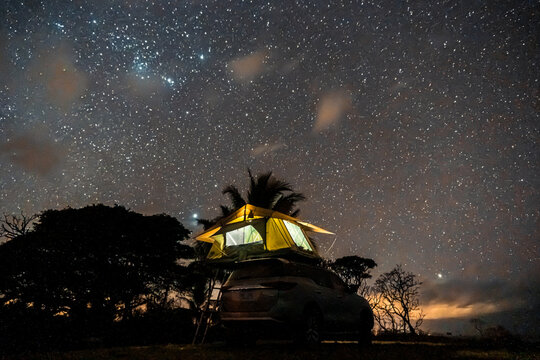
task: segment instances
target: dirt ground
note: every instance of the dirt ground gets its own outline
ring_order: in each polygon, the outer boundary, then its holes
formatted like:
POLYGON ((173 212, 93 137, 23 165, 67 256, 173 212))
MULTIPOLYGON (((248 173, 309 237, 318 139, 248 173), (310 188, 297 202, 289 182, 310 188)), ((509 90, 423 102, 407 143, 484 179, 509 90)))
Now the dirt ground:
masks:
POLYGON ((361 349, 356 343, 324 343, 314 348, 299 347, 291 343, 279 342, 259 343, 255 346, 247 348, 233 348, 220 343, 214 344, 193 346, 189 345, 161 345, 142 347, 130 347, 88 350, 65 352, 54 352, 35 354, 27 354, 10 357, 4 359, 42 359, 53 360, 128 359, 179 359, 183 360, 198 359, 202 360, 247 359, 267 360, 318 359, 322 360, 337 359, 396 359, 400 360, 417 359, 500 359, 540 360, 540 350, 538 346, 524 345, 507 347, 499 345, 490 346, 476 342, 458 341, 447 342, 375 341, 371 347, 361 349))

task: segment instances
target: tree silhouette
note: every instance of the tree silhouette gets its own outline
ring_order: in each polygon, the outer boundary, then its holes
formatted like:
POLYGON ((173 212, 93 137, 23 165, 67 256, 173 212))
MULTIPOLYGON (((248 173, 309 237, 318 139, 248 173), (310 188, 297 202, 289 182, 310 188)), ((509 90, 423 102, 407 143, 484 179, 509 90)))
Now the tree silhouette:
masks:
POLYGON ((483 320, 479 318, 474 318, 470 319, 470 322, 478 333, 480 337, 483 337, 484 329, 486 322, 483 320))
POLYGON ((248 170, 249 182, 249 187, 245 197, 243 197, 240 190, 233 184, 228 185, 223 189, 222 193, 228 196, 232 206, 220 205, 221 215, 211 220, 205 219, 199 219, 198 222, 206 229, 210 227, 220 219, 227 216, 236 210, 247 204, 277 211, 294 217, 298 215, 300 210, 296 208, 296 204, 301 201, 305 200, 305 195, 294 191, 289 183, 274 177, 271 171, 254 176, 249 168, 248 170))
POLYGON ((329 267, 337 273, 349 287, 353 288, 362 296, 366 295, 368 291, 366 280, 372 277, 370 270, 377 266, 374 260, 353 255, 354 256, 347 256, 340 258, 329 264, 329 267))
POLYGON ((11 306, 20 305, 49 318, 58 317, 68 318, 72 325, 89 332, 110 327, 113 322, 130 319, 139 307, 166 306, 172 293, 180 293, 186 290, 189 274, 184 266, 179 265, 178 260, 182 258, 191 258, 193 254, 192 248, 181 243, 188 238, 189 232, 175 218, 165 215, 144 216, 119 206, 109 207, 102 205, 94 205, 78 209, 48 210, 42 213, 33 230, 16 237, 0 246, 0 298, 5 310, 11 306))
POLYGON ((374 316, 380 327, 385 331, 392 331, 396 332, 400 331, 415 335, 423 321, 424 315, 421 311, 419 304, 419 288, 422 283, 417 278, 413 273, 404 271, 401 265, 398 265, 389 272, 382 274, 375 282, 371 304, 374 311, 374 316))
POLYGON ((26 215, 22 211, 20 215, 10 215, 4 214, 2 219, 0 219, 0 238, 4 237, 9 240, 21 235, 28 233, 31 229, 32 223, 38 218, 38 214, 30 215, 26 215))

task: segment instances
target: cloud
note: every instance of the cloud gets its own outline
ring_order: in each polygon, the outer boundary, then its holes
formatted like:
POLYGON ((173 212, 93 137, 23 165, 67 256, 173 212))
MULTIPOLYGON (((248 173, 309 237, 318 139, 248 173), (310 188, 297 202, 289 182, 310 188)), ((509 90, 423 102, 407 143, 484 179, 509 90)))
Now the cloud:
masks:
POLYGON ((540 336, 537 324, 540 320, 540 295, 537 290, 540 286, 539 282, 532 277, 521 281, 495 280, 489 281, 455 280, 437 283, 424 283, 421 304, 421 308, 426 315, 425 322, 423 326, 424 330, 437 331, 442 333, 451 332, 457 334, 478 334, 469 321, 474 318, 479 318, 486 322, 486 327, 501 325, 512 331, 529 336, 540 336))
POLYGON ((229 62, 228 65, 233 78, 237 81, 243 83, 248 82, 254 79, 261 74, 264 70, 264 64, 268 54, 266 50, 260 50, 249 55, 235 59, 229 62))
POLYGON ((537 289, 540 284, 536 283, 512 282, 499 279, 488 281, 464 280, 453 279, 448 281, 437 283, 424 283, 422 294, 422 303, 428 318, 441 318, 470 317, 528 307, 532 304, 538 303, 538 294, 535 295, 533 289, 537 289))
POLYGON ((283 148, 286 147, 285 144, 281 143, 266 143, 256 146, 252 151, 252 155, 256 157, 262 155, 270 154, 283 148))
POLYGON ((31 171, 43 176, 48 174, 52 170, 60 163, 63 157, 63 150, 61 146, 52 142, 26 135, 22 135, 14 138, 0 145, 0 155, 8 156, 12 163, 17 165, 26 170, 31 171))
POLYGON ((317 107, 317 115, 313 130, 316 133, 326 130, 338 122, 342 117, 345 114, 352 109, 352 100, 349 94, 343 91, 336 91, 325 94, 319 101, 317 107))
POLYGON ((32 64, 29 71, 31 78, 36 79, 43 84, 47 100, 52 103, 61 108, 67 108, 79 99, 86 89, 87 85, 87 76, 81 71, 77 69, 72 59, 72 51, 68 50, 65 46, 60 46, 58 50, 53 53, 48 53, 42 56, 32 64))

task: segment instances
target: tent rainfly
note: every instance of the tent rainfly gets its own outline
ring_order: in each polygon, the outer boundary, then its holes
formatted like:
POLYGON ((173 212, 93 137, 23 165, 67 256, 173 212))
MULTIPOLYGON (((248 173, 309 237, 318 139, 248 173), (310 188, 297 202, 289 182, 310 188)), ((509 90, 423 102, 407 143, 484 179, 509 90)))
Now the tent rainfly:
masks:
POLYGON ((315 232, 327 234, 334 234, 321 228, 276 211, 266 209, 247 204, 230 215, 222 219, 194 239, 213 244, 207 256, 208 259, 223 262, 229 262, 240 261, 252 258, 275 256, 295 256, 300 255, 310 258, 319 258, 318 253, 305 232, 315 232))

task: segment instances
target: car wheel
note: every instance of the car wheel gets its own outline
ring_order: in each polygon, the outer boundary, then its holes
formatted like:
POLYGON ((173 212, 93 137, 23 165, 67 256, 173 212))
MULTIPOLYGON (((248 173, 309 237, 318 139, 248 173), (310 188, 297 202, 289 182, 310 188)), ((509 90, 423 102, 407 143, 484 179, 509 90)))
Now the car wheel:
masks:
POLYGON ((298 341, 303 344, 310 345, 316 345, 321 342, 322 320, 322 316, 319 310, 315 308, 311 308, 306 311, 304 315, 303 321, 299 330, 298 341))

